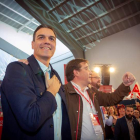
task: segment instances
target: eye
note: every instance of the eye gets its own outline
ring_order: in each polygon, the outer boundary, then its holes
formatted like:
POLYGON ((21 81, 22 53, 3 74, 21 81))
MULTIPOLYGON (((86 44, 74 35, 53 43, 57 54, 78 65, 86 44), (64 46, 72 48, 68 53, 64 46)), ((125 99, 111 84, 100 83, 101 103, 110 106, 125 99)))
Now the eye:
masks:
POLYGON ((39 36, 38 39, 44 39, 44 36, 39 36))
POLYGON ((51 37, 48 38, 52 41, 55 41, 55 38, 51 36, 51 37))

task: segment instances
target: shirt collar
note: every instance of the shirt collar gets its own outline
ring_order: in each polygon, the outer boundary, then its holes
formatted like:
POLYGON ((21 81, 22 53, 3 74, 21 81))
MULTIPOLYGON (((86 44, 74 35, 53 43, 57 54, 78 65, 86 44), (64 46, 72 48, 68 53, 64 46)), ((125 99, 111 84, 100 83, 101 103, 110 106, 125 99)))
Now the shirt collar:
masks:
MULTIPOLYGON (((75 83, 71 81, 70 81, 72 85, 76 87, 77 89, 81 91, 81 87, 75 83)), ((88 88, 87 86, 84 90, 84 93, 88 88)))
POLYGON ((43 64, 43 63, 36 59, 40 67, 44 73, 49 72, 51 72, 51 69, 50 64, 48 67, 43 64))

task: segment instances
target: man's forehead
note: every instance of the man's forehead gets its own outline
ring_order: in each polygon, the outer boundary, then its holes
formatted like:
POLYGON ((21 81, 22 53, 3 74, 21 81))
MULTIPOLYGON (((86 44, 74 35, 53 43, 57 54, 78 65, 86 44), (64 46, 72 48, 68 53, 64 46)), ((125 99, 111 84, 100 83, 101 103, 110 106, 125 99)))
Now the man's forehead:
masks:
POLYGON ((133 112, 133 108, 129 107, 127 107, 126 110, 132 110, 133 112))
POLYGON ((92 72, 92 76, 96 77, 94 76, 99 77, 100 77, 99 74, 93 71, 92 72))
POLYGON ((88 67, 89 66, 87 62, 81 62, 80 65, 83 66, 87 66, 88 67))
POLYGON ((55 35, 53 31, 51 29, 47 28, 43 28, 39 29, 36 33, 36 36, 41 35, 39 34, 44 35, 54 36, 55 38, 55 35))

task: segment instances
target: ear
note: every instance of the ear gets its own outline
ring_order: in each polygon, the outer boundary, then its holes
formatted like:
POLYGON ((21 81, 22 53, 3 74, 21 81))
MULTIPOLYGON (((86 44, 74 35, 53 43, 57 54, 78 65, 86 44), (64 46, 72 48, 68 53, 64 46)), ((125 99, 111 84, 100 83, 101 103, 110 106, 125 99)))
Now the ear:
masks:
POLYGON ((79 71, 77 70, 73 70, 74 76, 77 77, 79 76, 79 71))
POLYGON ((32 49, 34 49, 34 45, 36 45, 34 43, 36 42, 32 41, 32 49))

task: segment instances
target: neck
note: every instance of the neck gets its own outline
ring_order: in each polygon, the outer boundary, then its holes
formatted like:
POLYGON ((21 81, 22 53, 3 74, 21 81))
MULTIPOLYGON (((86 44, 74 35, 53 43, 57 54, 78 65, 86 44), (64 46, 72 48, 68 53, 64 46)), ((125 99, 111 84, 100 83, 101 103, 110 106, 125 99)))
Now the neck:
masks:
POLYGON ((88 86, 86 86, 79 82, 75 80, 73 80, 71 81, 78 85, 81 89, 81 91, 85 91, 83 90, 88 86))
POLYGON ((119 117, 121 118, 126 115, 120 114, 120 116, 119 117))
POLYGON ((50 62, 50 58, 43 57, 39 57, 34 55, 35 58, 46 66, 48 67, 50 62))

